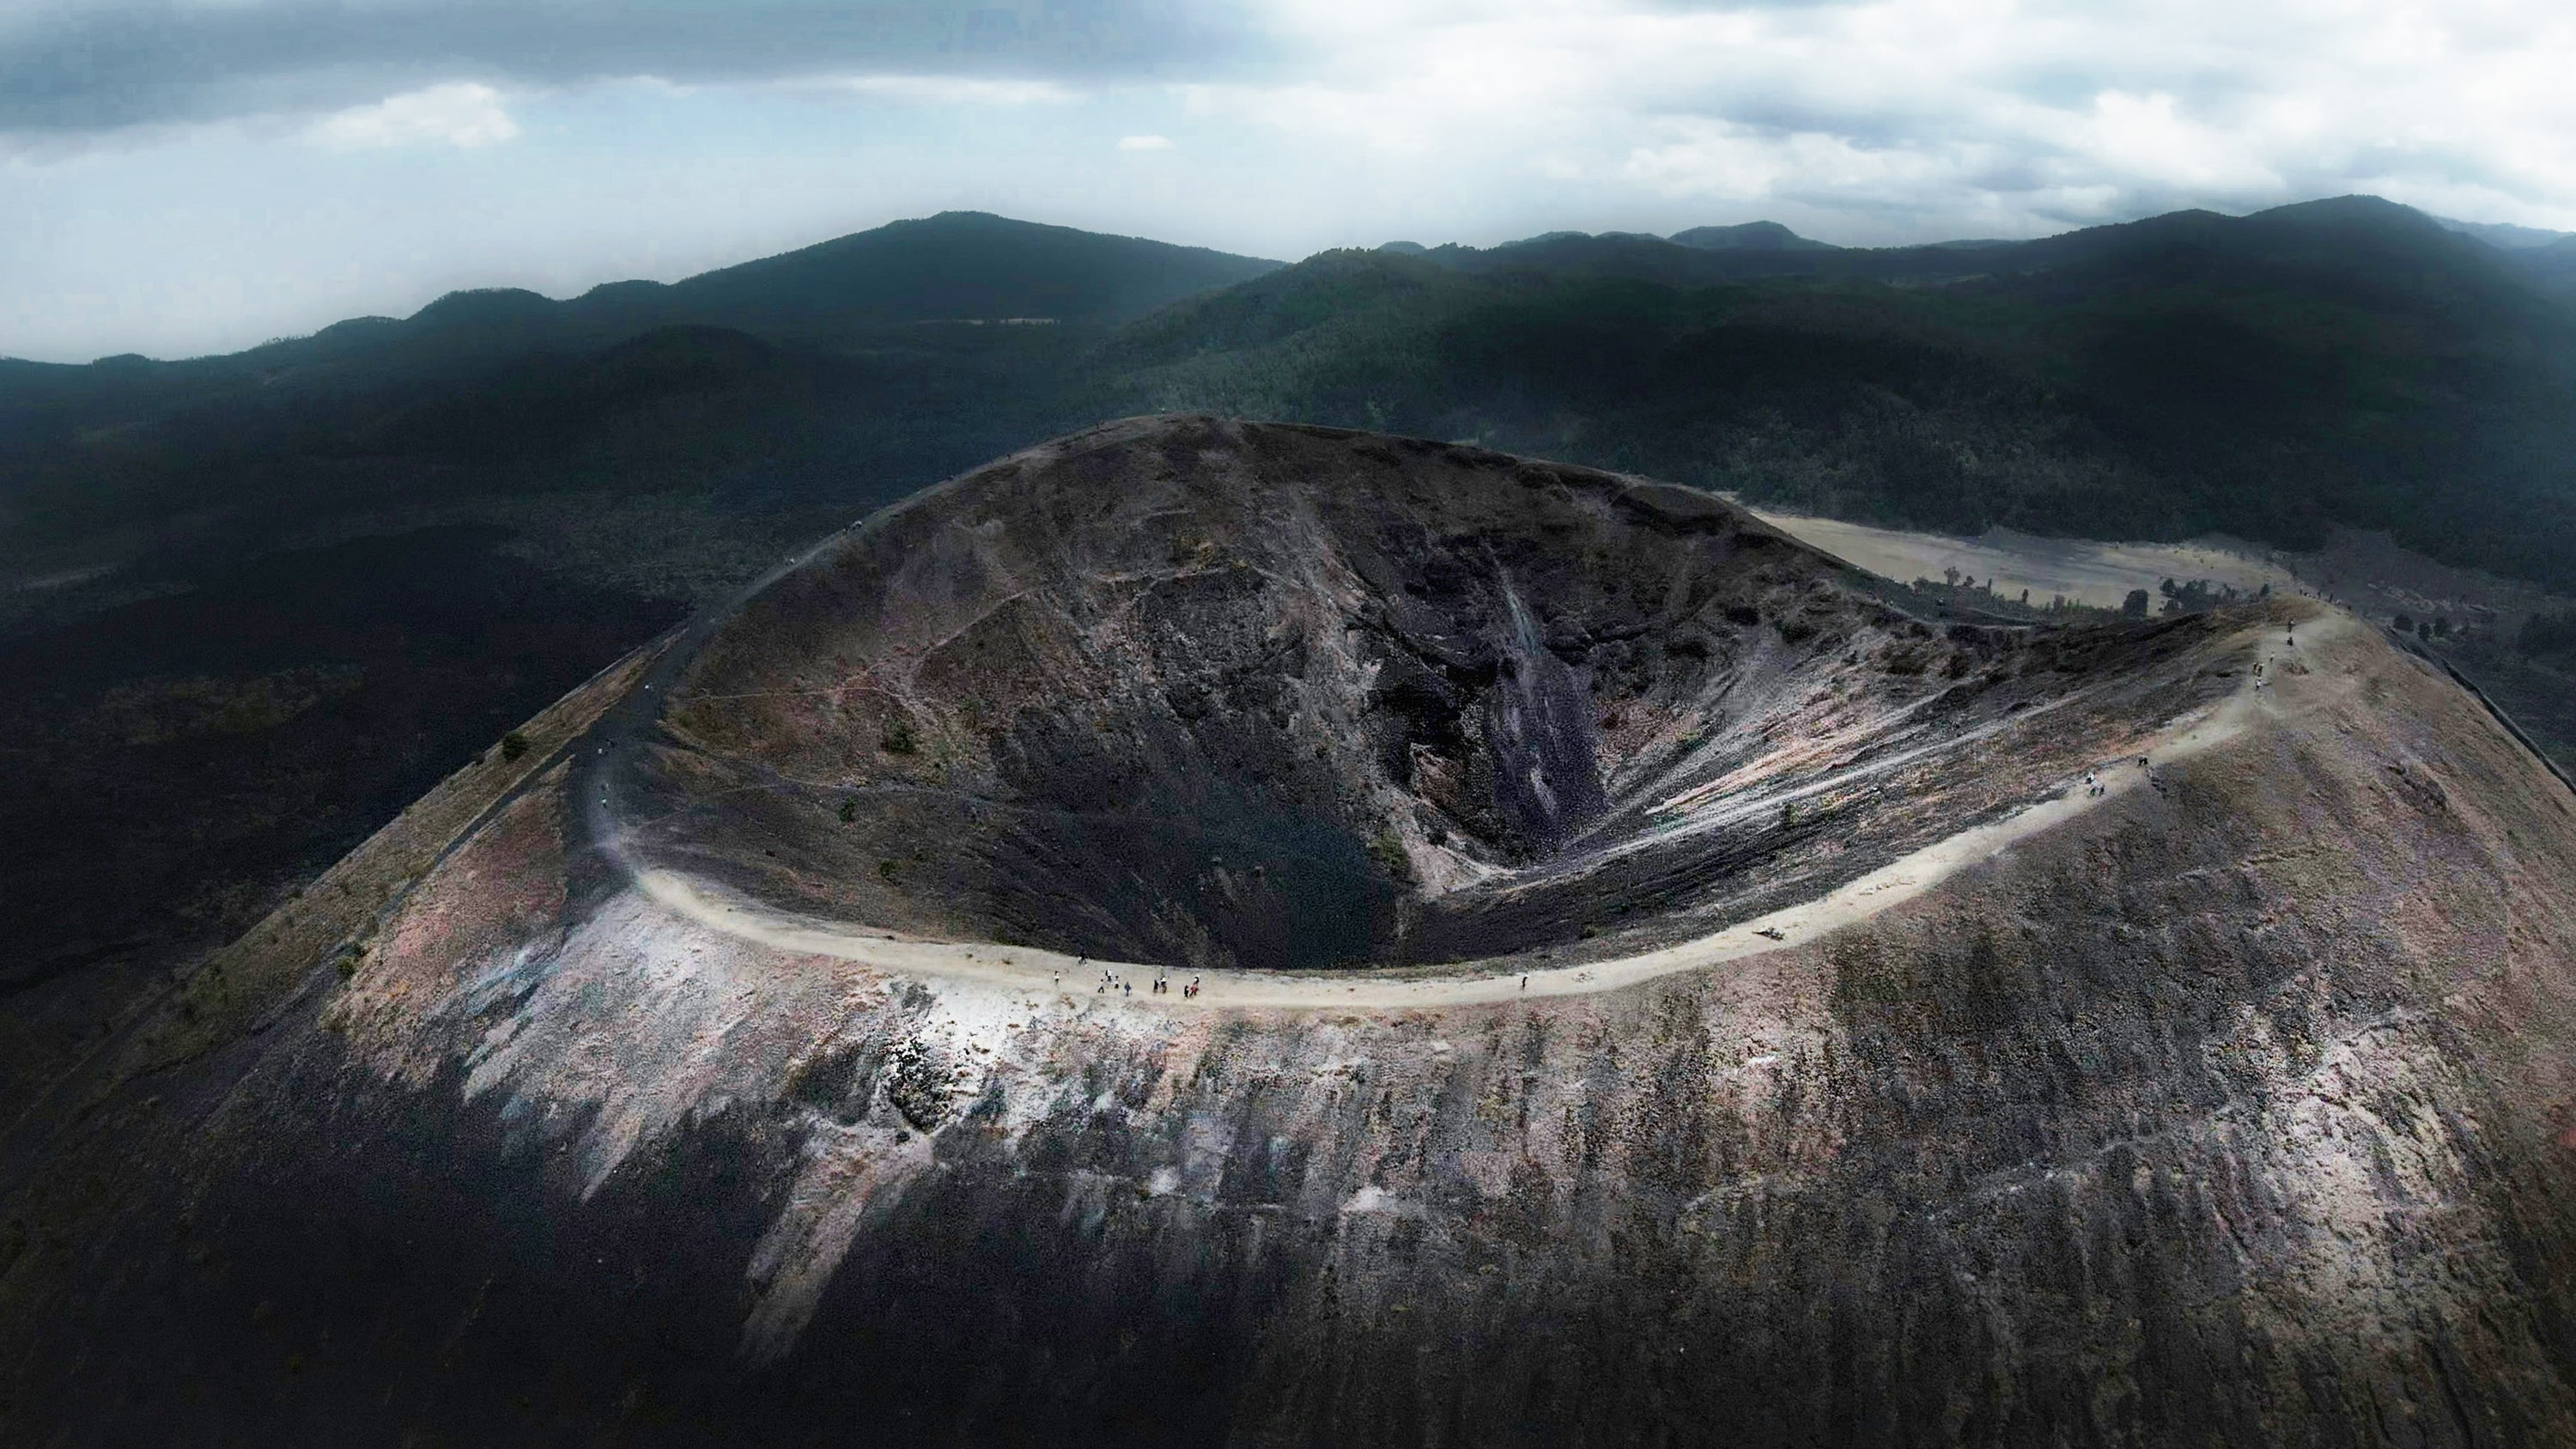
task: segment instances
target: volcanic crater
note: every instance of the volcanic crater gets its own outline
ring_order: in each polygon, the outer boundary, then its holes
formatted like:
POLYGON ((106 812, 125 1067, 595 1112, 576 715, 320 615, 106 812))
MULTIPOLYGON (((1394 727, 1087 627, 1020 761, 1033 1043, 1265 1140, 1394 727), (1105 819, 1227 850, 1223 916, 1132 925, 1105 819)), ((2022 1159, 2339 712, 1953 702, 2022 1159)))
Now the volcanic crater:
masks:
POLYGON ((1708 493, 1461 446, 1299 426, 1166 417, 1118 423, 1000 461, 840 535, 776 575, 670 656, 633 729, 600 756, 610 833, 638 866, 686 873, 774 910, 912 938, 1031 946, 1105 960, 1194 969, 1308 970, 1617 954, 1699 936, 1821 892, 2061 785, 2064 773, 2227 688, 2223 669, 2171 679, 2153 667, 2205 635, 2205 619, 2148 628, 2039 629, 1921 617, 1903 592, 1794 541, 1708 493))

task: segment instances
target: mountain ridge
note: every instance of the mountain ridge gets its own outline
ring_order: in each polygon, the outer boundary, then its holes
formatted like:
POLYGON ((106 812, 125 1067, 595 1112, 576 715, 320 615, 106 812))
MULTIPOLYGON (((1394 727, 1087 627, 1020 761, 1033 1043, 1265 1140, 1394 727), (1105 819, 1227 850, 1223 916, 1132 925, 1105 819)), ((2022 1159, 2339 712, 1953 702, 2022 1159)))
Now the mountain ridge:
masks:
MULTIPOLYGON (((983 318, 1046 315, 1045 298, 1071 303, 1064 315, 1090 320, 1127 320, 1197 290, 1243 282, 1290 263, 961 209, 879 226, 665 282, 637 279, 603 282, 561 299, 518 287, 462 288, 440 295, 405 317, 360 316, 235 352, 173 360, 121 354, 84 363, 40 363, 0 356, 0 382, 35 369, 194 365, 229 361, 326 339, 349 339, 394 328, 448 327, 558 317, 629 331, 680 322, 793 331, 819 313, 828 322, 953 320, 976 311, 944 307, 951 300, 984 304, 983 318), (916 239, 945 247, 1015 236, 1189 265, 1168 282, 1139 284, 1112 277, 1068 277, 1016 298, 989 285, 944 290, 918 268, 919 257, 878 257, 916 239), (841 282, 836 272, 894 259, 837 313, 815 294, 841 282), (795 306, 760 295, 762 283, 784 278, 795 306), (870 293, 907 299, 903 305, 867 304, 870 293)), ((1691 281, 1719 281, 1771 274, 1911 280, 1975 274, 1955 253, 2048 266, 2089 253, 2105 238, 2150 229, 2175 235, 2216 223, 2365 209, 2386 219, 2403 213, 2512 257, 2576 242, 2576 234, 2446 219, 2368 195, 2285 204, 2238 217, 2193 208, 2022 240, 1967 239, 1852 248, 1807 238, 1772 220, 1695 227, 1663 237, 1633 232, 1550 231, 1481 249, 1458 243, 1389 242, 1377 249, 1473 267, 1508 253, 1511 265, 1580 263, 1600 246, 1717 254, 1696 264, 1676 261, 1664 270, 1691 281)))
POLYGON ((165 360, 124 354, 87 363, 36 363, 0 357, 0 369, 52 369, 147 364, 156 369, 217 367, 252 360, 285 361, 311 351, 333 356, 352 343, 396 341, 424 332, 487 330, 506 333, 494 347, 599 341, 675 323, 719 325, 798 336, 850 325, 1047 315, 1088 322, 1115 322, 1200 290, 1248 279, 1283 264, 1196 247, 1014 219, 978 211, 952 211, 892 223, 665 282, 637 279, 599 283, 563 299, 510 286, 462 288, 441 294, 403 318, 372 315, 343 319, 302 337, 282 338, 234 352, 165 360), (1007 276, 1037 265, 1054 269, 1042 284, 1014 289, 1007 276))

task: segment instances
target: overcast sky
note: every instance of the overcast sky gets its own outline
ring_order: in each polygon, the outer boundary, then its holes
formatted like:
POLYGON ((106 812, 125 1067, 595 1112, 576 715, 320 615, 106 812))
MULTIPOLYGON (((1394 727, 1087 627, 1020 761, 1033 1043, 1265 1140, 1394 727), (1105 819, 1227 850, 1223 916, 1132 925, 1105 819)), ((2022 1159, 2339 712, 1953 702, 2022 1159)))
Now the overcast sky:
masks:
POLYGON ((407 314, 452 287, 511 284, 563 295, 626 276, 668 279, 908 216, 961 207, 1282 258, 1399 238, 1484 244, 1550 229, 1657 231, 1767 217, 1843 244, 2040 234, 2194 205, 2228 211, 2365 190, 2462 218, 2576 230, 2576 11, 2563 0, 2461 0, 2418 6, 2324 0, 1894 0, 1856 4, 1587 0, 1055 0, 853 4, 808 0, 0 0, 0 355, 75 361, 126 350, 173 357, 233 349, 358 314, 407 314))

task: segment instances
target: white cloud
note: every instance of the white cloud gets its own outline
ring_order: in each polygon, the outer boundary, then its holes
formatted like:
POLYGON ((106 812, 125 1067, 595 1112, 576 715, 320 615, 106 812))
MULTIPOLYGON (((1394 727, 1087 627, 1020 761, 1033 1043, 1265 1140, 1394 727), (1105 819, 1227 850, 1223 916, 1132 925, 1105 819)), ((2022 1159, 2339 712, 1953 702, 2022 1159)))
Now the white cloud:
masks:
POLYGON ((1157 134, 1123 135, 1116 143, 1116 150, 1131 152, 1163 151, 1172 149, 1174 144, 1168 137, 1157 134))
POLYGON ((470 149, 507 141, 521 134, 495 89, 479 83, 448 83, 392 97, 376 104, 347 109, 317 122, 308 133, 316 142, 335 149, 354 150, 418 144, 442 144, 470 149))
POLYGON ((951 106, 1014 106, 1067 103, 1079 99, 1081 93, 1059 84, 1041 80, 994 79, 947 75, 870 75, 838 78, 825 82, 830 88, 909 104, 951 106))
POLYGON ((1666 195, 1748 199, 1787 195, 1827 195, 1861 190, 1883 192, 1956 177, 1970 166, 1973 151, 1963 147, 1866 146, 1846 137, 1811 130, 1772 135, 1725 122, 1690 119, 1664 123, 1677 139, 1633 150, 1620 170, 1624 176, 1650 184, 1666 195))

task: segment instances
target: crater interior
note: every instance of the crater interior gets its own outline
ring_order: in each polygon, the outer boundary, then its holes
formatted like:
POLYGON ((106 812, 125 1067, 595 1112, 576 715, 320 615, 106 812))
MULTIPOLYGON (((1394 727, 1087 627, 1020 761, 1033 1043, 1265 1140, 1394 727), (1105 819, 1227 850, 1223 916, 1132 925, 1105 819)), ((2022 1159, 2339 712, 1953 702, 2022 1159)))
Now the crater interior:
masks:
POLYGON ((2135 666, 2181 651, 2205 625, 2043 627, 1921 618, 1904 592, 1791 540, 1712 494, 1466 447, 1327 429, 1183 417, 1126 420, 1004 460, 869 520, 766 585, 693 645, 611 794, 621 837, 642 863, 707 878, 774 907, 924 938, 1016 944, 1177 968, 1323 969, 1628 952, 1690 937, 1801 900, 2062 785, 2105 740, 2169 719, 2212 693, 2135 666))

